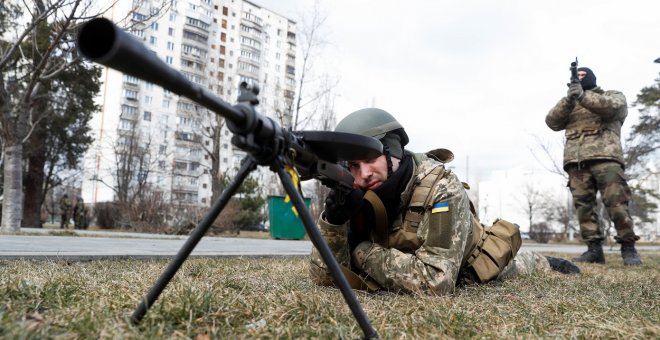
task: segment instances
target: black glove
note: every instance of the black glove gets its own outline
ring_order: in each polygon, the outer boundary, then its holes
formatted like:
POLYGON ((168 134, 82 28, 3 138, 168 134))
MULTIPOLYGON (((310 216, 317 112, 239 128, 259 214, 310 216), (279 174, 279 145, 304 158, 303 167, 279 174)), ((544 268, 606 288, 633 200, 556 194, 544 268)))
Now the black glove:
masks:
POLYGON ((580 82, 573 82, 569 84, 569 88, 567 94, 567 98, 571 101, 575 101, 580 100, 584 93, 582 86, 580 82))
POLYGON ((364 192, 360 189, 354 189, 347 194, 335 190, 331 190, 326 198, 324 216, 326 221, 332 224, 339 225, 343 224, 359 211, 363 204, 364 192))

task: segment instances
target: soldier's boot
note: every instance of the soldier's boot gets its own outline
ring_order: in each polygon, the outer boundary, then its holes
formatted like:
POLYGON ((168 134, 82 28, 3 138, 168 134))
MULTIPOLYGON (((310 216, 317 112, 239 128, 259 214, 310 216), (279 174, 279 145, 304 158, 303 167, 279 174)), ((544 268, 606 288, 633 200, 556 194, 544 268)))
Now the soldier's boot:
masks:
POLYGON ((621 254, 623 259, 624 265, 632 266, 637 265, 641 265, 641 260, 636 250, 634 241, 630 241, 621 243, 621 254))
POLYGON ((580 268, 572 262, 567 260, 555 257, 545 256, 552 270, 557 271, 564 274, 580 274, 580 268))
POLYGON ((605 264, 605 260, 601 241, 590 241, 586 244, 588 245, 588 250, 579 256, 573 259, 574 262, 581 262, 590 263, 605 264))

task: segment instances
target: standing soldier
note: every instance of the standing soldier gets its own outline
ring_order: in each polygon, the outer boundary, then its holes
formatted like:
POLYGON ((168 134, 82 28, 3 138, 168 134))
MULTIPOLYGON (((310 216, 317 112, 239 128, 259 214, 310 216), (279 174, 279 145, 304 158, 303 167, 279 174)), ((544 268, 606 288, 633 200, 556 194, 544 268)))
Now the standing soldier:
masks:
POLYGON ((64 194, 61 198, 59 202, 60 206, 61 217, 61 221, 60 228, 68 229, 69 222, 71 210, 71 202, 69 198, 68 199, 68 194, 64 194))
POLYGON ((634 244, 640 238, 633 232, 633 223, 628 208, 631 192, 624 176, 624 168, 623 153, 620 139, 621 127, 627 115, 627 103, 623 93, 611 90, 605 91, 596 85, 596 77, 590 68, 582 67, 577 69, 577 79, 571 81, 567 94, 550 111, 546 117, 546 124, 554 131, 566 130, 563 167, 569 176, 569 184, 580 226, 581 238, 588 246, 588 250, 574 260, 578 262, 605 263, 602 245, 604 238, 595 209, 597 190, 601 193, 602 200, 615 227, 617 234, 616 241, 621 244, 621 253, 625 265, 640 265, 641 261, 634 244))
POLYGON ((77 196, 76 203, 73 209, 73 211, 74 225, 75 229, 85 229, 86 227, 86 219, 84 202, 81 196, 77 196))

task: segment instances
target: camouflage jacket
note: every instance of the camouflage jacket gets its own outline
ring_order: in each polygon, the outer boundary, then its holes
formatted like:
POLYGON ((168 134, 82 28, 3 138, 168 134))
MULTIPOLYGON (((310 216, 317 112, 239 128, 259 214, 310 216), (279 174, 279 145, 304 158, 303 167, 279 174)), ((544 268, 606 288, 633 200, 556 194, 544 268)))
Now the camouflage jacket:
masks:
POLYGON ((566 130, 565 137, 564 160, 563 164, 565 169, 568 165, 577 163, 587 160, 612 160, 624 165, 622 148, 620 139, 621 127, 627 115, 627 105, 625 96, 619 91, 604 91, 598 87, 592 90, 585 91, 582 99, 574 103, 565 97, 560 100, 550 111, 546 117, 546 124, 554 131, 566 130))
MULTIPOLYGON (((363 242, 356 248, 367 248, 367 254, 361 266, 362 270, 381 287, 390 290, 401 290, 411 292, 422 292, 443 295, 453 291, 459 275, 459 270, 465 263, 466 251, 472 238, 472 216, 468 197, 463 185, 451 171, 445 170, 443 175, 431 189, 433 199, 430 204, 443 207, 433 214, 431 207, 426 207, 416 231, 417 238, 421 245, 416 249, 399 249, 395 246, 388 248, 372 242, 363 242)), ((318 224, 321 232, 339 263, 346 267, 351 268, 351 259, 347 239, 349 222, 343 225, 333 225, 319 217, 318 224)), ((411 195, 424 176, 442 164, 422 154, 415 154, 413 175, 402 195, 402 203, 406 208, 411 202, 411 195)), ((333 285, 332 278, 318 251, 314 248, 311 255, 310 276, 315 283, 322 285, 333 285)), ((394 223, 394 231, 401 226, 402 216, 398 216, 394 223)))

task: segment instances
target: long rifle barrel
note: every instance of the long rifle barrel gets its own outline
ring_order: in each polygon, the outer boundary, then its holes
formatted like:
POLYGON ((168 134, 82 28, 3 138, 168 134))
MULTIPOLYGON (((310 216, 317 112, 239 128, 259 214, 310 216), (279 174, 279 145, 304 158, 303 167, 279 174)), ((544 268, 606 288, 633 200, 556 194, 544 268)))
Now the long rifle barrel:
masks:
POLYGON ((78 44, 80 52, 86 57, 91 60, 122 72, 161 86, 169 91, 191 99, 226 118, 238 127, 247 127, 248 119, 245 113, 223 101, 199 85, 190 81, 179 72, 169 66, 141 43, 122 30, 109 20, 104 18, 96 18, 85 23, 78 36, 78 44))

